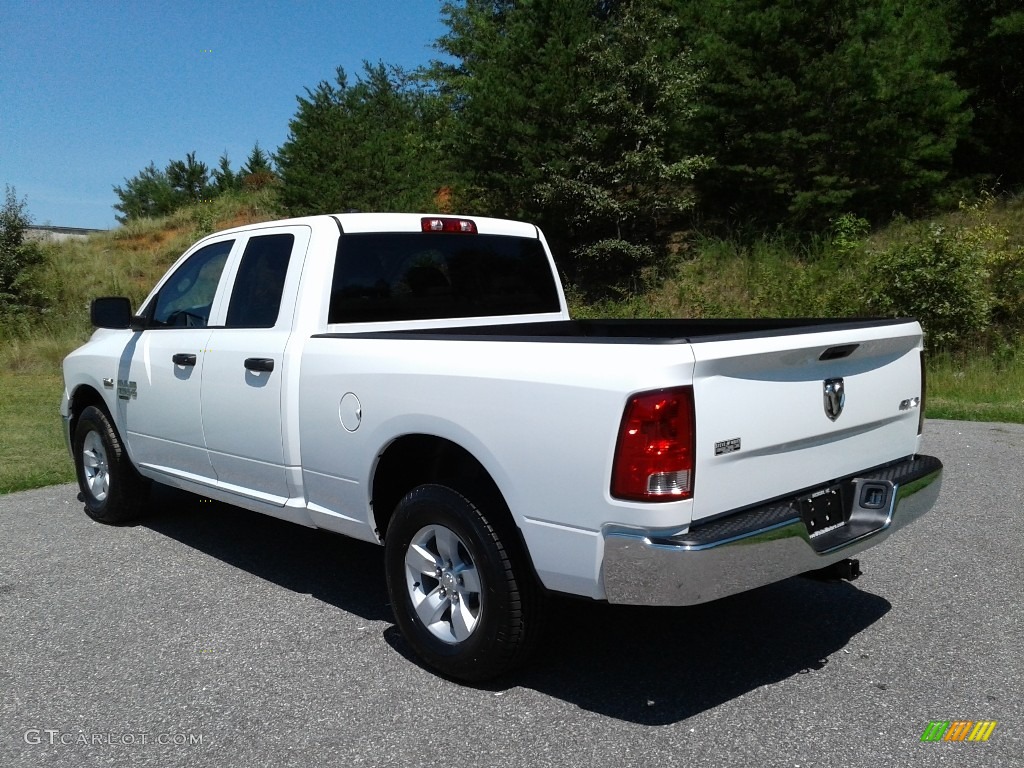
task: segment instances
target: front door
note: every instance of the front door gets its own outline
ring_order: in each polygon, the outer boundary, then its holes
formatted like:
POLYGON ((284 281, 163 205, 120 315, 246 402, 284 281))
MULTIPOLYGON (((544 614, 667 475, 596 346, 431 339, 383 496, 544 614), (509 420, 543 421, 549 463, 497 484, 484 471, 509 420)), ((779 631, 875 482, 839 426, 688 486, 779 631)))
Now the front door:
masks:
POLYGON ((187 257, 162 284, 155 295, 141 312, 146 326, 134 335, 122 354, 117 376, 118 404, 132 455, 140 466, 174 477, 208 483, 216 479, 204 441, 201 402, 201 390, 205 353, 211 330, 207 327, 219 297, 223 271, 235 239, 223 239, 203 246, 187 257))

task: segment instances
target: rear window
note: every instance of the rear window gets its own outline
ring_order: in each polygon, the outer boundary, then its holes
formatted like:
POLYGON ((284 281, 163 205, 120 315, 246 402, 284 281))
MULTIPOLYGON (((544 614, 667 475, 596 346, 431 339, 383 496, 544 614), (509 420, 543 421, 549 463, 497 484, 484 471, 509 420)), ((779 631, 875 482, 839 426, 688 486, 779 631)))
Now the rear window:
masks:
POLYGON ((286 275, 295 238, 293 234, 284 233, 253 237, 249 240, 239 266, 232 293, 225 325, 230 328, 273 328, 278 318, 286 275))
POLYGON ((547 257, 539 240, 509 236, 436 233, 370 233, 342 235, 333 280, 328 322, 333 323, 366 322, 525 314, 558 312, 560 308, 557 291, 547 257))

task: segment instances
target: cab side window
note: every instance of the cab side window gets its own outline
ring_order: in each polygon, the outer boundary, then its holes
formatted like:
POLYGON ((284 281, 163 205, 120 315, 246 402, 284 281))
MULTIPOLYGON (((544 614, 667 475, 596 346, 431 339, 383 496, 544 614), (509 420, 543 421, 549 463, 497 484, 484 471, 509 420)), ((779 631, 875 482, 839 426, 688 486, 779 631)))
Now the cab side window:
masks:
POLYGON ((295 239, 293 234, 282 233, 252 237, 247 244, 239 266, 229 305, 226 323, 227 328, 270 328, 276 325, 280 310, 285 280, 295 239))
POLYGON ((215 243, 202 248, 193 254, 182 264, 162 287, 156 299, 155 306, 148 324, 152 327, 179 327, 202 328, 208 325, 210 313, 221 275, 234 241, 229 240, 215 243))

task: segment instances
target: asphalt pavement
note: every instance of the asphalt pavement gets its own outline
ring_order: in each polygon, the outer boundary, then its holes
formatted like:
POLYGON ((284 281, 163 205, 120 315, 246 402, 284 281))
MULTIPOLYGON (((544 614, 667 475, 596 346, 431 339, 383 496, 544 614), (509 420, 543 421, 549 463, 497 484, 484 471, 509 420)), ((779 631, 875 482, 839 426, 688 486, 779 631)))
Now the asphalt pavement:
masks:
POLYGON ((43 766, 444 766, 812 766, 1024 766, 1024 426, 930 420, 924 447, 947 465, 940 501, 928 516, 860 557, 865 575, 853 584, 794 579, 710 604, 678 609, 620 607, 575 600, 556 600, 544 645, 529 667, 486 687, 466 687, 438 678, 418 665, 390 619, 381 549, 162 488, 153 493, 150 514, 139 524, 114 528, 88 520, 69 485, 0 497, 0 767, 43 766), (986 742, 920 740, 930 722, 996 721, 986 742))

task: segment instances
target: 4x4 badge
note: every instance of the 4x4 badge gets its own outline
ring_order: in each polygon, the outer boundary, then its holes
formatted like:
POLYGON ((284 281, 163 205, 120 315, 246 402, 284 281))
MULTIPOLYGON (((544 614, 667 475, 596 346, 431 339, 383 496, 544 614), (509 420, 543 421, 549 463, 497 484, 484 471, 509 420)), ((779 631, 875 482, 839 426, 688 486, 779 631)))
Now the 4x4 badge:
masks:
POLYGON ((830 420, 835 421, 839 418, 844 408, 845 402, 845 391, 843 378, 824 379, 823 386, 824 406, 825 414, 830 420))

